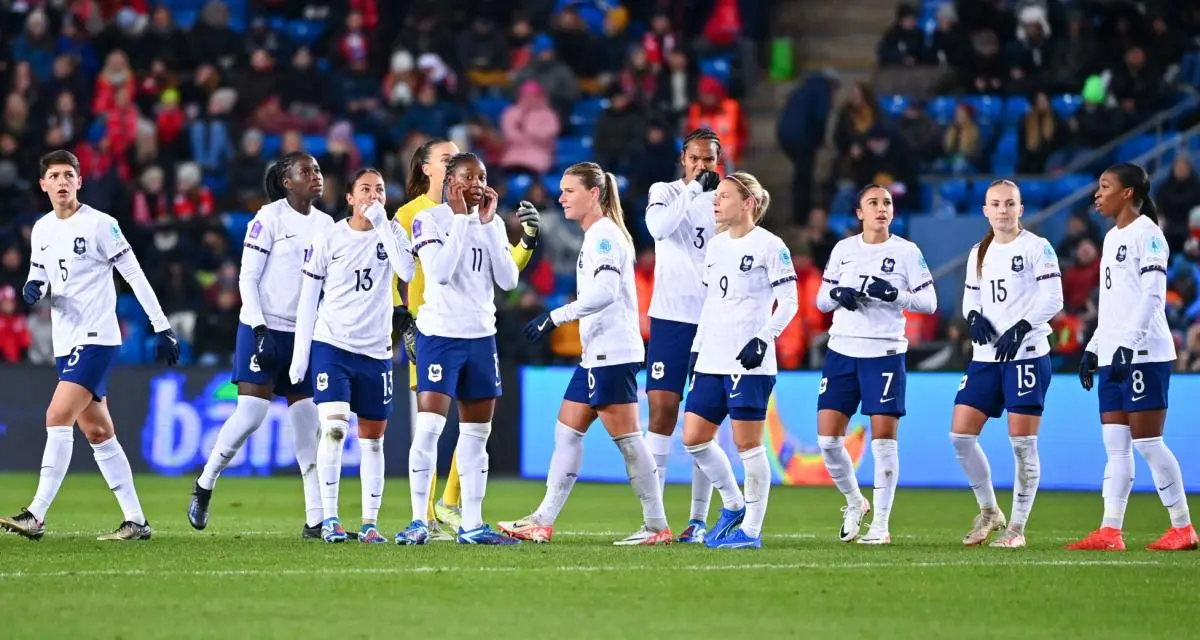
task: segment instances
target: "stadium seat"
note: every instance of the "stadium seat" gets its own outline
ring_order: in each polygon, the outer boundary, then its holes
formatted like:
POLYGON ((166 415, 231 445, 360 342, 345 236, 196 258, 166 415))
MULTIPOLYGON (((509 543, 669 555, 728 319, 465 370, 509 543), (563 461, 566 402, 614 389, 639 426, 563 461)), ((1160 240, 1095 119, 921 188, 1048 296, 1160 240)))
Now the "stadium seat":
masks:
POLYGON ((899 118, 907 107, 910 99, 906 96, 897 94, 898 95, 885 96, 880 99, 880 106, 883 111, 893 118, 899 118))
POLYGON ((145 315, 141 308, 140 304, 132 293, 123 293, 118 296, 116 312, 119 318, 137 318, 138 316, 145 317, 145 315))
POLYGON ((956 211, 963 211, 966 205, 968 196, 967 184, 965 180, 959 179, 949 179, 942 182, 938 185, 937 192, 941 199, 953 205, 956 211))
POLYGON ((1015 175, 1017 163, 1019 158, 1018 143, 1016 130, 1012 128, 1006 128, 997 141, 991 162, 992 173, 1001 177, 1015 175))
POLYGON ((1051 100, 1051 105, 1054 112, 1060 117, 1065 119, 1071 117, 1082 105, 1082 101, 1079 96, 1071 94, 1064 94, 1055 96, 1051 100))
POLYGON ((576 163, 590 160, 593 138, 589 136, 583 136, 577 137, 565 136, 558 139, 556 146, 556 162, 559 167, 565 167, 576 163))
POLYGON ((297 47, 302 46, 311 47, 317 44, 325 32, 326 21, 314 20, 294 20, 287 23, 283 31, 287 40, 297 47))
POLYGON ((1005 100, 1004 109, 1003 120, 1006 125, 1015 125, 1021 121, 1030 107, 1029 100, 1023 96, 1011 96, 1005 100))
POLYGON ((591 133, 600 115, 608 106, 608 101, 604 99, 594 98, 588 98, 581 100, 574 105, 569 118, 570 125, 577 130, 591 133))
POLYGON ((303 140, 304 150, 315 157, 319 158, 327 152, 327 141, 325 137, 317 134, 303 135, 303 140))
POLYGON ((919 205, 920 210, 924 212, 932 212, 934 204, 934 195, 935 191, 932 185, 923 182, 918 185, 919 205))
POLYGON ((1192 52, 1184 55, 1181 64, 1179 76, 1179 80, 1186 84, 1194 86, 1200 86, 1200 52, 1192 52))
POLYGON ((858 221, 855 213, 831 213, 828 218, 829 229, 838 237, 844 236, 850 230, 856 227, 858 221))
POLYGON ((489 121, 493 126, 498 126, 500 118, 504 110, 511 104, 509 100, 501 97, 489 96, 483 96, 475 99, 472 104, 472 109, 475 114, 483 117, 489 121))
POLYGON ((1025 206, 1031 209, 1039 209, 1043 207, 1047 204, 1046 200, 1050 192, 1050 186, 1047 180, 1033 179, 1027 179, 1021 181, 1019 185, 1022 201, 1025 206))
POLYGON ((233 246, 240 247, 245 237, 247 228, 253 218, 253 214, 248 212, 229 212, 222 215, 222 221, 227 233, 228 238, 233 246))
POLYGON ((553 199, 557 199, 561 193, 560 188, 560 182, 561 176, 554 173, 553 173, 542 176, 541 183, 549 198, 553 199))
POLYGON ((1059 177, 1049 185, 1049 199, 1048 204, 1056 203, 1068 197, 1079 190, 1095 185, 1096 181, 1094 177, 1087 174, 1070 174, 1059 177))
POLYGON ((730 59, 726 57, 708 57, 699 59, 699 68, 701 75, 711 76, 720 81, 723 87, 727 90, 729 89, 732 72, 732 67, 730 59))
POLYGON ((940 124, 945 125, 950 123, 953 117, 957 105, 957 101, 954 97, 944 96, 939 96, 930 101, 927 108, 929 116, 940 124))
POLYGON ((360 132, 353 137, 360 154, 363 165, 370 166, 376 164, 376 140, 374 136, 360 132))
POLYGON ((972 107, 975 111, 975 118, 977 123, 982 126, 995 124, 1001 120, 1004 112, 1004 103, 1002 99, 996 96, 986 95, 974 95, 963 97, 962 102, 972 107))
POLYGON ((121 364, 141 364, 146 362, 145 353, 145 347, 147 330, 143 328, 146 322, 144 314, 141 318, 122 317, 123 332, 122 343, 118 359, 121 364))
POLYGON ((504 204, 515 208, 526 195, 533 184, 533 179, 527 174, 520 174, 508 177, 504 204))
MULTIPOLYGON (((1139 156, 1152 150, 1157 147, 1160 141, 1158 136, 1150 134, 1136 136, 1117 147, 1115 156, 1116 162, 1130 162, 1135 160, 1139 156)), ((1169 138, 1163 138, 1165 142, 1169 138)))

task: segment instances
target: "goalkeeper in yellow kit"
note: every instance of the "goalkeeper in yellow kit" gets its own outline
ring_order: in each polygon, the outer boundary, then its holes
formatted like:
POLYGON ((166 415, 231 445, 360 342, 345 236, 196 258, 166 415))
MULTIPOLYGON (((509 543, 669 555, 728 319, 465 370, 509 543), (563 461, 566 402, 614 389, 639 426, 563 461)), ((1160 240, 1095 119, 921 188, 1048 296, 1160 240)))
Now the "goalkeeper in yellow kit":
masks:
MULTIPOLYGON (((446 165, 450 158, 459 152, 457 145, 445 139, 434 138, 421 145, 411 158, 406 188, 408 202, 397 211, 395 218, 412 237, 412 222, 417 214, 442 202, 446 165)), ((456 454, 452 459, 448 479, 441 499, 436 501, 437 474, 432 475, 428 520, 432 540, 454 540, 461 522, 460 491, 456 454)), ((532 257, 539 231, 538 213, 533 206, 522 206, 518 213, 523 232, 522 239, 510 249, 519 270, 524 268, 532 257)), ((407 292, 409 313, 414 320, 424 299, 424 275, 419 260, 415 275, 409 284, 407 292)), ((414 349, 416 329, 414 321, 410 320, 398 326, 409 355, 409 372, 410 390, 416 391, 415 359, 412 355, 414 349)), ((399 279, 393 283, 393 306, 400 307, 405 304, 399 292, 399 279)))

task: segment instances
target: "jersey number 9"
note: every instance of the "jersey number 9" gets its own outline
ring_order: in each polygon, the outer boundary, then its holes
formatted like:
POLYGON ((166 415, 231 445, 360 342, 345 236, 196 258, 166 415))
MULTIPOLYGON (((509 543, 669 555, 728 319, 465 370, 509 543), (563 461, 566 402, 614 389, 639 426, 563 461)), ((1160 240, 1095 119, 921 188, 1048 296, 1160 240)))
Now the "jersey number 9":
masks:
POLYGON ((722 292, 722 298, 726 298, 728 287, 728 277, 723 275, 719 281, 719 286, 722 292))

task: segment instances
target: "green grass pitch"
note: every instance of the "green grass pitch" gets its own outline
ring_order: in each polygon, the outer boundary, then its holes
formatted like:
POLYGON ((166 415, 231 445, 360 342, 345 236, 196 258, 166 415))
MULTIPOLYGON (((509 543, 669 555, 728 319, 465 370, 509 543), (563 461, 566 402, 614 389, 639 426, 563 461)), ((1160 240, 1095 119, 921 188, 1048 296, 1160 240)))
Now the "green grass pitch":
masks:
MULTIPOLYGON (((191 479, 140 476, 137 487, 156 534, 146 543, 100 543, 94 537, 115 527, 122 517, 99 475, 70 475, 48 517, 48 535, 39 543, 0 534, 0 638, 289 638, 308 637, 585 638, 728 637, 747 638, 1185 638, 1199 627, 1200 554, 1143 552, 1169 524, 1156 495, 1134 495, 1126 521, 1126 553, 1064 552, 1060 547, 1097 527, 1101 505, 1098 494, 1039 493, 1024 551, 961 547, 960 540, 976 511, 971 492, 900 489, 892 519, 893 546, 873 548, 837 542, 841 497, 831 488, 773 488, 761 551, 715 551, 688 545, 654 548, 614 548, 610 542, 635 530, 641 511, 629 486, 580 484, 566 506, 552 544, 501 548, 460 547, 445 542, 419 548, 301 542, 301 498, 298 478, 225 478, 218 484, 208 531, 191 531, 185 513, 191 479)), ((522 517, 541 500, 542 483, 497 480, 490 484, 485 510, 490 521, 522 517)), ((388 483, 380 527, 389 538, 409 520, 407 484, 398 479, 388 483)), ((15 512, 33 495, 36 475, 0 475, 0 510, 15 512)), ((359 485, 353 477, 342 484, 342 521, 356 527, 359 513, 359 485)), ((690 494, 687 486, 671 486, 666 501, 673 525, 683 526, 690 494)))

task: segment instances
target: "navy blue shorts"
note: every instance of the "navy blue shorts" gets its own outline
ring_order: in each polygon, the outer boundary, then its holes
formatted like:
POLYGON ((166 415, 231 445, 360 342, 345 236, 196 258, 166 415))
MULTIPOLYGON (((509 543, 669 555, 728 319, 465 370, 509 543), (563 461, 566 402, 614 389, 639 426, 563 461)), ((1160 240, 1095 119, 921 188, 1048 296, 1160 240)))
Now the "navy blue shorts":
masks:
POLYGON ((667 391, 682 395, 687 383, 687 376, 692 344, 697 330, 697 325, 683 322, 650 318, 650 337, 647 352, 647 391, 667 391))
POLYGON ((961 380, 954 403, 973 407, 991 418, 999 418, 1006 409, 1011 414, 1042 416, 1046 395, 1052 376, 1052 366, 1048 354, 1040 357, 1003 363, 972 361, 961 380))
POLYGON ((92 393, 94 400, 98 402, 107 395, 107 376, 112 365, 118 356, 121 346, 99 345, 82 345, 74 348, 69 355, 56 357, 55 362, 59 380, 75 383, 85 388, 92 393))
POLYGON ((290 380, 288 372, 294 345, 295 333, 267 329, 272 338, 275 348, 275 365, 268 370, 261 367, 256 356, 256 339, 252 328, 243 323, 239 323, 235 346, 234 367, 232 378, 233 383, 245 382, 258 385, 273 385, 273 393, 278 396, 294 396, 313 397, 311 359, 308 375, 300 384, 293 384, 290 380))
POLYGON ((1096 375, 1100 413, 1115 412, 1131 413, 1164 409, 1168 408, 1168 395, 1172 366, 1172 362, 1133 363, 1130 375, 1125 381, 1118 383, 1111 381, 1108 376, 1111 367, 1105 366, 1099 368, 1096 375))
POLYGON ((348 402, 351 410, 361 418, 372 420, 385 420, 390 416, 393 391, 393 365, 391 359, 377 359, 348 351, 323 342, 313 341, 311 356, 311 374, 314 378, 315 394, 313 399, 316 404, 331 402, 348 402))
POLYGON ((732 420, 753 421, 765 421, 771 394, 775 385, 776 377, 772 375, 730 375, 695 373, 686 399, 685 413, 692 413, 719 426, 728 415, 732 420))
POLYGON ((818 399, 818 410, 836 410, 848 416, 855 416, 861 400, 861 414, 866 415, 886 415, 901 417, 905 415, 906 366, 904 353, 872 358, 854 358, 829 350, 823 366, 818 399))
POLYGON ((598 407, 616 404, 636 404, 638 400, 636 376, 641 367, 637 362, 624 364, 587 368, 578 365, 564 393, 564 400, 585 404, 594 407, 598 407))
POLYGON ((465 401, 491 399, 502 396, 502 387, 495 336, 479 338, 454 338, 435 336, 427 336, 418 331, 416 340, 417 360, 417 392, 435 392, 465 401))

